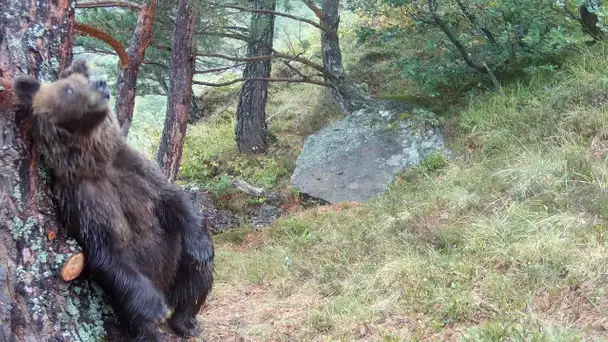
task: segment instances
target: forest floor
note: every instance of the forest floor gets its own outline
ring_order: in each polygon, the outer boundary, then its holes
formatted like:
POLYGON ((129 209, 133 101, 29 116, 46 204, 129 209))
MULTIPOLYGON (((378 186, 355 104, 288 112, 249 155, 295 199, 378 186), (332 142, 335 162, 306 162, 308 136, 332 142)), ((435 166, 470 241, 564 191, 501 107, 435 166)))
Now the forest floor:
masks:
MULTIPOLYGON (((457 156, 433 168, 416 168, 399 176, 389 192, 364 204, 339 204, 292 211, 266 227, 253 229, 248 222, 214 237, 217 249, 216 287, 200 316, 207 341, 446 341, 509 340, 552 341, 605 340, 608 336, 608 119, 608 49, 599 47, 595 54, 578 57, 556 72, 541 72, 528 81, 506 86, 503 93, 473 98, 452 121, 455 133, 451 145, 457 156)), ((279 143, 269 156, 254 160, 226 158, 222 147, 233 143, 231 122, 194 125, 182 173, 193 175, 203 171, 194 167, 203 163, 207 173, 212 166, 266 188, 284 188, 297 155, 300 136, 304 136, 306 115, 283 116, 273 125, 300 122, 300 133, 279 132, 279 143), (196 146, 207 155, 198 158, 192 147, 196 146)), ((233 210, 253 204, 251 200, 227 191, 219 171, 213 175, 219 202, 233 210)), ((291 104, 305 113, 315 110, 302 104, 291 104)))

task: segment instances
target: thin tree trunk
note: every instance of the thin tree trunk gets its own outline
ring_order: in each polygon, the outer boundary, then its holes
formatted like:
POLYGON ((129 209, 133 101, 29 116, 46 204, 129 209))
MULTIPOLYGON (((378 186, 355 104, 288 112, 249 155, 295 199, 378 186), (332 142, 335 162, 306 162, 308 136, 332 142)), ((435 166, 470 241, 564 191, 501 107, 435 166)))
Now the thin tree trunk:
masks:
POLYGON ((147 49, 151 42, 152 34, 152 29, 156 7, 156 0, 151 0, 150 4, 144 5, 140 9, 136 26, 128 51, 129 61, 126 67, 121 67, 117 78, 117 94, 115 106, 115 111, 122 129, 123 133, 126 137, 131 125, 134 107, 137 79, 147 49))
MULTIPOLYGON (((264 153, 269 143, 269 136, 266 121, 266 112, 268 81, 264 80, 248 80, 243 83, 237 109, 236 139, 238 148, 241 153, 252 154, 264 153)), ((248 45, 248 58, 271 55, 274 36, 274 24, 275 18, 273 14, 256 13, 252 13, 251 22, 251 36, 248 45)), ((247 63, 242 78, 269 78, 271 73, 271 60, 261 60, 247 63)), ((276 7, 276 0, 253 0, 253 9, 258 10, 274 11, 276 7)))
POLYGON ((481 62, 474 58, 473 56, 459 39, 457 34, 451 26, 443 20, 437 12, 437 4, 435 0, 428 0, 428 9, 431 16, 435 22, 448 38, 450 41, 459 52, 467 65, 481 73, 487 74, 490 78, 493 84, 495 93, 501 93, 501 86, 499 81, 490 67, 482 60, 481 62))
POLYGON ((362 107, 371 100, 365 97, 362 92, 356 89, 351 81, 349 81, 344 70, 339 37, 338 33, 340 20, 339 10, 340 0, 323 0, 322 17, 323 26, 330 30, 321 30, 321 38, 323 61, 324 68, 327 72, 325 74, 325 80, 333 85, 331 92, 335 103, 339 106, 342 112, 347 115, 362 107))
POLYGON ((165 123, 157 155, 157 161, 170 181, 174 181, 177 177, 181 160, 183 145, 186 133, 194 67, 194 58, 192 52, 192 41, 194 33, 194 13, 187 0, 179 0, 173 35, 170 86, 165 123))
POLYGON ((36 2, 37 6, 33 7, 30 2, 19 0, 2 0, 2 11, 12 15, 0 15, 0 341, 98 341, 104 334, 104 305, 98 288, 83 280, 77 280, 70 284, 65 283, 59 276, 59 270, 66 258, 80 249, 74 240, 67 238, 65 230, 58 225, 48 191, 49 177, 42 169, 30 137, 30 122, 29 111, 19 106, 12 91, 12 83, 15 76, 26 73, 45 81, 55 80, 61 70, 71 64, 73 35, 74 0, 36 2))
POLYGON ((579 11, 581 18, 582 30, 592 36, 596 40, 602 40, 604 35, 602 31, 598 26, 598 17, 596 12, 599 6, 599 0, 585 0, 579 7, 579 11))
POLYGON ((492 44, 496 44, 496 40, 490 30, 489 30, 481 25, 478 20, 474 13, 468 9, 466 5, 460 0, 455 0, 458 6, 471 25, 475 28, 481 30, 487 40, 492 44))

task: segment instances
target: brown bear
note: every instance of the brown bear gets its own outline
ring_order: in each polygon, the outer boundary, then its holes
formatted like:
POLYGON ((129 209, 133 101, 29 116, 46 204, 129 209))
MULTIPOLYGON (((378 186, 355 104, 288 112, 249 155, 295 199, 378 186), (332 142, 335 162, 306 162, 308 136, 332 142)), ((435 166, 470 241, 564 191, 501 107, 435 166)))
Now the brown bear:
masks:
POLYGON ((76 61, 53 82, 41 84, 33 77, 25 75, 17 77, 14 82, 14 91, 24 107, 32 107, 33 139, 45 165, 50 169, 54 180, 53 192, 60 220, 83 249, 86 261, 86 271, 107 293, 114 310, 121 322, 125 323, 136 341, 160 341, 156 323, 168 316, 170 306, 175 311, 168 321, 175 331, 186 338, 197 334, 196 315, 213 287, 214 247, 204 219, 183 192, 167 180, 157 164, 149 160, 128 145, 122 135, 115 115, 109 108, 110 94, 105 80, 90 80, 87 64, 83 61, 76 61))

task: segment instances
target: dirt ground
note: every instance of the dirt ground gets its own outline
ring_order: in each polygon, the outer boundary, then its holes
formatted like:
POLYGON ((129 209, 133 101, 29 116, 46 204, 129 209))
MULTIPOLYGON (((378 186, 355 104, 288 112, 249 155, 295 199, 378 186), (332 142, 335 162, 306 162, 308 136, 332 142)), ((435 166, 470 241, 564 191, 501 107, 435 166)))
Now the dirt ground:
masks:
POLYGON ((295 341, 294 337, 296 332, 300 330, 314 308, 320 305, 320 299, 304 293, 292 295, 286 298, 281 298, 261 285, 246 285, 241 287, 229 286, 218 284, 212 297, 198 318, 204 328, 203 338, 196 341, 236 341, 240 342, 259 341, 295 341))

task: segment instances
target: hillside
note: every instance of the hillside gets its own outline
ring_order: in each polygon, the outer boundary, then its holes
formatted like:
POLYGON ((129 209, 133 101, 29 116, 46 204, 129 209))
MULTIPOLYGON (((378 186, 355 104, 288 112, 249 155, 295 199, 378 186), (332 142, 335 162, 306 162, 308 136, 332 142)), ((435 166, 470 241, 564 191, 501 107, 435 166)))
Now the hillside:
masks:
MULTIPOLYGON (((344 203, 310 208, 288 182, 305 137, 342 118, 326 90, 310 84, 271 83, 267 113, 269 127, 276 139, 266 155, 253 157, 239 154, 234 142, 237 85, 209 89, 194 87, 210 117, 188 128, 179 181, 206 189, 212 194, 216 206, 242 217, 242 224, 214 237, 217 249, 217 274, 215 289, 201 316, 208 341, 460 341, 497 340, 556 341, 599 340, 608 334, 606 227, 608 212, 607 176, 608 120, 608 46, 599 44, 589 49, 575 50, 559 68, 535 68, 505 79, 502 94, 487 93, 467 67, 448 63, 448 48, 436 57, 424 49, 442 34, 432 32, 360 45, 357 40, 356 22, 351 13, 344 12, 341 29, 344 64, 355 81, 382 88, 378 96, 413 102, 436 111, 442 117, 454 155, 450 160, 435 156, 397 178, 389 192, 365 204, 344 203), (255 186, 278 192, 289 198, 277 210, 282 216, 269 226, 260 226, 250 214, 263 206, 265 198, 254 198, 231 188, 229 178, 242 179, 255 186), (453 82, 453 87, 439 86, 441 97, 420 86, 426 81, 435 85, 453 82), (399 65, 400 61, 420 59, 426 64, 399 65), (399 74, 407 67, 410 74, 399 74)), ((153 156, 157 146, 165 115, 166 97, 150 95, 137 98, 130 141, 153 156)), ((288 51, 294 42, 307 46, 313 55, 321 49, 317 32, 304 26, 278 17, 275 45, 288 51)), ((313 15, 300 6, 293 13, 309 18, 313 15)), ((100 57, 99 63, 115 63, 115 59, 100 57)))
MULTIPOLYGON (((608 120, 608 49, 601 46, 568 61, 559 72, 539 71, 527 80, 505 86, 503 94, 477 96, 465 105, 450 110, 460 114, 451 118, 453 160, 431 159, 399 177, 389 192, 364 205, 344 204, 315 208, 284 216, 267 228, 251 230, 250 224, 214 237, 217 245, 217 278, 215 290, 202 316, 208 340, 303 341, 518 340, 550 341, 595 340, 605 337, 608 326, 606 227, 608 208, 607 184, 608 120)), ((287 174, 297 152, 285 148, 290 137, 303 130, 302 121, 313 108, 300 100, 280 104, 298 108, 303 116, 284 116, 280 124, 286 132, 278 135, 286 153, 274 155, 274 162, 262 163, 249 179, 266 179, 272 187, 282 167, 287 174)), ((191 140, 207 141, 202 148, 209 154, 226 153, 234 131, 218 122, 191 129, 191 140)))

